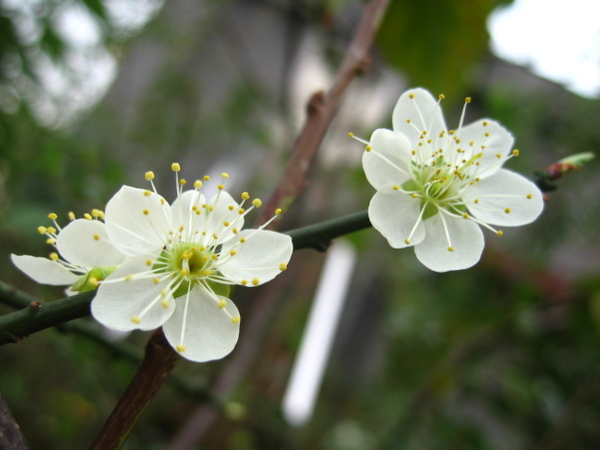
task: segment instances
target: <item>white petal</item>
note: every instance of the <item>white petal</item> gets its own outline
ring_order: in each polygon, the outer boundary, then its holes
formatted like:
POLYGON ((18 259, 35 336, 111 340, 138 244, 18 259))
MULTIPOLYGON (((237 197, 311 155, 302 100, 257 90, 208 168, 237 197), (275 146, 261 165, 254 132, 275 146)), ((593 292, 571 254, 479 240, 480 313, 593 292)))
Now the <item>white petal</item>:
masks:
POLYGON ((402 94, 394 109, 392 119, 394 131, 404 133, 409 139, 412 145, 416 146, 423 131, 426 131, 429 136, 437 137, 441 132, 446 130, 446 126, 444 120, 442 112, 437 100, 426 90, 421 88, 415 88, 407 91, 402 94), (406 122, 410 119, 410 123, 406 122))
POLYGON ((121 253, 109 242, 104 223, 98 220, 77 219, 70 223, 60 231, 56 243, 57 248, 64 259, 74 264, 89 268, 117 265, 124 260, 124 255, 121 253))
POLYGON ((362 162, 365 174, 369 182, 375 189, 379 189, 385 185, 391 183, 400 185, 405 181, 410 178, 411 156, 411 144, 404 134, 384 129, 377 129, 373 133, 369 144, 372 150, 363 152, 362 162))
POLYGON ((70 285, 76 282, 81 275, 76 275, 59 263, 46 258, 30 256, 31 255, 17 255, 11 254, 11 258, 15 266, 35 281, 41 284, 56 285, 70 285))
POLYGON ((130 330, 137 329, 148 330, 156 328, 163 324, 173 313, 175 306, 174 300, 168 291, 168 279, 156 283, 152 277, 140 275, 149 269, 145 257, 128 259, 99 286, 96 296, 92 302, 91 309, 94 318, 109 328, 120 330, 130 330), (133 275, 132 279, 128 281, 124 279, 128 275, 133 275))
POLYGON ((240 211, 240 205, 233 198, 230 194, 225 191, 221 190, 208 201, 207 214, 200 215, 201 221, 198 225, 200 231, 206 231, 207 235, 211 236, 216 233, 219 242, 225 242, 234 237, 233 229, 241 230, 244 224, 244 218, 240 211))
POLYGON ((206 214, 202 206, 207 203, 204 195, 194 189, 186 191, 174 201, 171 207, 173 218, 173 228, 178 230, 182 226, 188 230, 197 229, 195 225, 199 219, 199 215, 206 214), (196 213, 197 210, 199 214, 196 213))
POLYGON ((503 127, 496 121, 488 119, 481 119, 462 128, 458 136, 464 149, 470 152, 464 155, 468 158, 482 152, 483 156, 477 160, 480 169, 477 174, 480 178, 489 177, 499 170, 511 150, 513 149, 514 139, 510 132, 503 127), (473 142, 472 146, 468 145, 473 142), (480 148, 485 145, 484 149, 480 148))
POLYGON ((422 242, 415 246, 415 253, 420 262, 433 271, 442 272, 469 268, 478 262, 484 247, 484 240, 482 231, 476 223, 461 216, 453 217, 439 213, 425 220, 426 236, 422 242), (449 243, 446 236, 445 228, 448 233, 453 251, 448 251, 449 243), (444 227, 443 217, 446 227, 444 227))
POLYGON ((107 204, 105 215, 106 228, 110 240, 117 249, 129 256, 137 256, 157 251, 162 248, 165 243, 168 233, 171 228, 172 216, 170 205, 159 195, 153 192, 124 185, 107 204))
POLYGON ((219 265, 219 270, 223 276, 240 285, 242 280, 246 280, 248 286, 259 285, 271 280, 281 272, 282 264, 287 265, 293 252, 292 238, 284 234, 272 231, 262 230, 243 230, 236 237, 225 244, 221 251, 222 258, 226 261, 219 265), (230 255, 231 250, 236 251, 236 255, 230 255), (245 243, 240 243, 240 239, 245 239, 245 243))
POLYGON ((542 212, 544 204, 542 194, 536 185, 521 175, 505 169, 501 169, 494 176, 482 180, 471 188, 464 200, 471 214, 477 218, 489 224, 505 226, 518 226, 530 223, 536 219, 542 212), (510 212, 506 214, 506 207, 510 212), (531 198, 526 197, 531 194, 531 198))
POLYGON ((184 296, 176 298, 177 306, 173 315, 163 326, 163 330, 167 339, 173 348, 177 350, 183 357, 196 362, 203 362, 223 358, 232 351, 238 339, 239 331, 239 321, 232 321, 231 318, 239 318, 239 313, 232 301, 224 297, 213 298, 210 294, 198 285, 192 291, 188 297, 184 296), (219 308, 218 300, 224 300, 226 304, 225 308, 219 308))
POLYGON ((393 248, 402 248, 419 243, 425 237, 425 229, 422 222, 419 218, 421 207, 421 201, 401 192, 391 190, 389 187, 384 191, 379 191, 375 194, 370 202, 368 210, 369 219, 374 228, 380 232, 388 241, 393 248), (404 241, 410 237, 410 244, 404 241))

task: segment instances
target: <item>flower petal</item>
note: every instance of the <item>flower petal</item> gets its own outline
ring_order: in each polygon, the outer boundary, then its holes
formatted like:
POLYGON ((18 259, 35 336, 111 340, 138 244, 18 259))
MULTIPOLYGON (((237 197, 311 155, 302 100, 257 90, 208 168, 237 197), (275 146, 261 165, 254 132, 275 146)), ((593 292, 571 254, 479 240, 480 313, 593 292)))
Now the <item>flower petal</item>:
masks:
POLYGON ((422 222, 419 217, 421 208, 421 203, 420 199, 416 199, 407 194, 394 190, 388 185, 384 190, 376 192, 370 202, 368 210, 369 219, 374 228, 380 232, 388 241, 393 248, 402 248, 421 242, 425 236, 425 229, 422 222), (410 242, 408 245, 405 240, 410 238, 410 242))
POLYGON ((181 226, 188 230, 195 230, 199 227, 195 224, 199 221, 199 216, 205 213, 204 208, 201 206, 207 204, 205 196, 198 191, 194 190, 189 190, 182 193, 173 203, 171 207, 173 218, 173 229, 180 229, 181 226))
POLYGON ((477 161, 480 169, 477 174, 478 177, 483 178, 489 177, 498 171, 504 162, 510 151, 513 149, 514 139, 511 133, 494 120, 488 119, 482 119, 465 126, 460 131, 459 136, 461 143, 468 152, 465 155, 467 159, 477 154, 482 153, 482 157, 477 161))
POLYGON ((98 220, 77 219, 70 223, 60 231, 56 243, 57 248, 64 259, 74 264, 89 268, 117 265, 124 260, 124 255, 121 253, 109 242, 104 223, 98 220))
POLYGON ((199 216, 204 220, 198 225, 210 236, 216 233, 219 242, 226 242, 234 237, 233 229, 241 230, 244 224, 243 210, 235 199, 225 191, 221 190, 208 201, 207 214, 199 216))
POLYGON ((416 146, 420 137, 425 130, 429 136, 437 137, 441 132, 447 130, 441 109, 437 100, 426 90, 422 88, 415 88, 407 91, 402 94, 394 109, 392 119, 394 131, 404 133, 409 139, 414 148, 416 146))
POLYGON ((142 274, 148 271, 145 257, 129 258, 99 286, 96 296, 92 302, 91 309, 94 318, 109 328, 120 330, 131 330, 135 329, 148 330, 156 328, 163 324, 173 313, 175 306, 174 300, 168 289, 169 277, 158 282, 151 276, 142 274), (128 280, 124 278, 132 274, 132 279, 128 280))
POLYGON ((234 303, 226 297, 213 298, 205 289, 198 285, 186 296, 178 297, 175 312, 163 326, 163 330, 167 339, 173 348, 177 350, 183 357, 196 362, 203 362, 223 358, 232 351, 238 339, 239 331, 239 313, 234 303), (224 309, 219 307, 219 301, 225 301, 224 309))
POLYGON ((484 247, 484 240, 482 231, 476 223, 461 216, 454 216, 438 213, 424 221, 426 232, 426 237, 421 243, 415 246, 415 253, 420 262, 433 271, 442 272, 469 268, 478 262, 484 247), (449 246, 453 247, 453 251, 448 250, 449 246), (449 243, 447 238, 446 231, 450 239, 449 243))
POLYGON ((249 229, 241 232, 233 239, 223 245, 220 261, 219 270, 223 276, 236 283, 251 286, 259 285, 271 280, 285 269, 291 257, 293 250, 292 239, 287 235, 269 230, 253 230, 249 229), (246 240, 242 244, 241 240, 246 240), (242 283, 243 279, 247 283, 242 283))
POLYGON ((375 189, 379 189, 385 185, 391 183, 399 185, 411 177, 407 170, 410 170, 411 162, 411 144, 404 134, 385 129, 378 129, 373 132, 369 145, 371 149, 363 153, 362 161, 365 174, 369 182, 375 189))
POLYGON ((46 258, 27 255, 17 255, 11 254, 11 258, 15 266, 35 281, 41 284, 54 285, 70 285, 76 282, 81 275, 74 274, 59 263, 46 258))
POLYGON ((501 169, 493 176, 482 180, 472 187, 464 199, 470 213, 478 219, 490 224, 505 226, 517 226, 531 223, 541 214, 544 205, 542 193, 536 185, 521 175, 505 169, 501 169))
POLYGON ((105 215, 106 228, 110 240, 117 249, 129 256, 137 256, 159 251, 163 246, 171 228, 172 216, 170 205, 159 195, 153 192, 124 185, 107 204, 105 215))

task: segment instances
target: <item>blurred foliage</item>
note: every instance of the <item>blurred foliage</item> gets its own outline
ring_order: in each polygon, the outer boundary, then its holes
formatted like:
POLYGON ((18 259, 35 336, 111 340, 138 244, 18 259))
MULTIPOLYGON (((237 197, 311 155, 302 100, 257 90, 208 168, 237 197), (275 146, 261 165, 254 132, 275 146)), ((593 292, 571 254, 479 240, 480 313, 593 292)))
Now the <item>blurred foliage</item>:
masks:
POLYGON ((393 0, 379 32, 378 44, 387 62, 403 72, 407 77, 410 85, 425 86, 433 92, 451 96, 462 93, 469 82, 470 71, 487 52, 488 33, 486 27, 486 18, 493 9, 500 5, 510 4, 512 0, 476 0, 468 3, 443 0, 429 0, 413 1, 393 0))
MULTIPOLYGON (((314 418, 305 428, 291 428, 283 419, 279 406, 305 323, 323 255, 305 249, 297 253, 286 271, 280 301, 270 315, 252 368, 232 398, 246 407, 247 415, 223 415, 205 436, 201 448, 228 449, 526 449, 591 449, 599 447, 600 391, 600 286, 597 224, 600 218, 596 161, 559 181, 541 219, 524 229, 506 230, 502 240, 488 233, 483 261, 471 270, 436 275, 418 265, 411 250, 395 251, 372 229, 348 237, 359 251, 359 262, 314 418)), ((65 129, 41 127, 26 100, 13 85, 21 76, 36 80, 35 62, 41 52, 61 62, 61 35, 51 17, 62 2, 40 1, 35 21, 41 31, 32 44, 15 31, 15 19, 3 5, 0 15, 0 94, 14 100, 0 102, 0 274, 6 280, 48 301, 63 296, 60 289, 37 286, 10 266, 9 253, 43 254, 49 250, 35 230, 51 211, 59 214, 60 224, 70 209, 78 215, 104 204, 123 182, 140 183, 144 170, 165 168, 175 159, 186 161, 196 177, 225 160, 247 184, 266 196, 276 182, 297 129, 292 103, 281 88, 292 84, 273 75, 287 76, 301 68, 282 69, 298 58, 302 45, 280 45, 290 22, 298 34, 314 36, 324 57, 343 54, 361 2, 336 2, 325 18, 316 2, 257 1, 171 2, 136 36, 121 42, 107 20, 105 3, 97 0, 83 3, 102 22, 105 42, 120 56, 122 68, 103 102, 65 129), (271 43, 259 54, 246 42, 271 43)), ((510 168, 528 174, 570 154, 600 149, 599 101, 582 99, 527 73, 484 56, 487 44, 484 20, 497 1, 460 2, 430 0, 418 2, 393 1, 378 39, 382 57, 348 95, 347 102, 363 88, 381 82, 379 68, 389 62, 414 83, 445 94, 448 124, 457 122, 462 97, 473 96, 466 121, 485 116, 496 118, 514 134, 521 156, 510 161, 510 168)), ((33 448, 74 449, 86 448, 134 373, 135 366, 108 346, 101 346, 78 335, 49 330, 0 349, 0 390, 33 448)), ((285 223, 288 228, 364 208, 373 194, 359 164, 360 148, 353 141, 344 144, 342 160, 313 168, 311 184, 285 223)), ((165 448, 199 404, 167 384, 143 416, 124 448, 133 450, 165 448)), ((175 370, 198 386, 216 378, 232 358, 199 366, 184 361, 175 370)), ((338 124, 329 134, 342 134, 363 126, 360 108, 350 124, 338 124)), ((125 341, 141 351, 148 334, 132 333, 125 341)), ((245 318, 253 300, 240 288, 238 304, 245 318)), ((403 88, 400 81, 389 95, 396 97, 403 88)), ((0 314, 10 309, 0 304, 0 314)))

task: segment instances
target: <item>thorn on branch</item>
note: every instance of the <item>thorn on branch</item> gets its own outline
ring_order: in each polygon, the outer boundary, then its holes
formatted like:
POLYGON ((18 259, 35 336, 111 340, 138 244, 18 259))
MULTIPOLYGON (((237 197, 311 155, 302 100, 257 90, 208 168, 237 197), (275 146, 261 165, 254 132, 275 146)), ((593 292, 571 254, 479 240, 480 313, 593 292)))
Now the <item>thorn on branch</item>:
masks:
POLYGON ((308 103, 307 108, 307 112, 309 115, 318 113, 322 108, 325 103, 325 99, 326 93, 322 90, 321 90, 314 93, 311 97, 308 103))

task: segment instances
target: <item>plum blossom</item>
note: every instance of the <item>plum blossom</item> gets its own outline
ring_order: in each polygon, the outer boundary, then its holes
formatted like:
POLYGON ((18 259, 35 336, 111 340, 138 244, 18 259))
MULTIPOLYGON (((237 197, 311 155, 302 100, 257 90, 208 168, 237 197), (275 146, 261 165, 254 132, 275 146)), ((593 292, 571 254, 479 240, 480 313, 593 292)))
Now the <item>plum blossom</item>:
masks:
POLYGON ((244 204, 251 198, 245 191, 239 204, 224 188, 223 181, 229 177, 224 173, 216 194, 207 200, 203 193, 204 183, 209 177, 193 182, 193 189, 182 190, 187 181, 178 177, 180 166, 175 162, 171 167, 176 174, 177 198, 171 205, 157 192, 153 183, 154 173, 146 172, 146 179, 153 185, 151 190, 123 186, 107 204, 105 216, 108 235, 117 249, 128 256, 127 260, 101 284, 91 307, 93 316, 107 327, 119 330, 148 330, 162 326, 166 337, 173 348, 185 358, 199 362, 222 358, 231 352, 238 339, 240 320, 238 309, 229 298, 230 285, 258 286, 272 279, 287 268, 293 249, 291 238, 283 234, 263 229, 269 222, 258 229, 242 230, 245 215, 251 210, 262 205, 259 199, 253 199, 247 210, 244 204))
POLYGON ((367 145, 363 158, 363 167, 368 181, 377 191, 370 202, 368 212, 371 223, 388 241, 393 248, 413 247, 419 261, 433 271, 440 272, 469 268, 478 262, 484 247, 483 226, 501 237, 504 231, 494 228, 525 225, 535 220, 543 210, 542 194, 536 185, 522 176, 502 167, 507 160, 518 155, 518 150, 512 150, 514 140, 511 134, 496 121, 484 118, 463 127, 463 120, 470 97, 466 99, 458 127, 453 130, 446 127, 440 106, 443 95, 437 101, 428 91, 416 87, 402 94, 395 107, 392 118, 393 130, 379 129, 374 131, 369 142, 359 140, 367 145))
POLYGON ((57 251, 50 253, 49 258, 37 257, 26 255, 11 255, 12 262, 22 271, 38 283, 52 285, 68 285, 67 293, 71 295, 96 289, 101 281, 114 271, 125 258, 108 240, 105 224, 102 220, 104 215, 102 211, 96 209, 90 214, 85 214, 83 219, 75 219, 74 213, 69 213, 71 222, 62 229, 56 221, 57 215, 52 213, 48 216, 53 222, 53 226, 46 227, 42 226, 38 227, 38 233, 47 236, 47 243, 54 246, 57 251))

